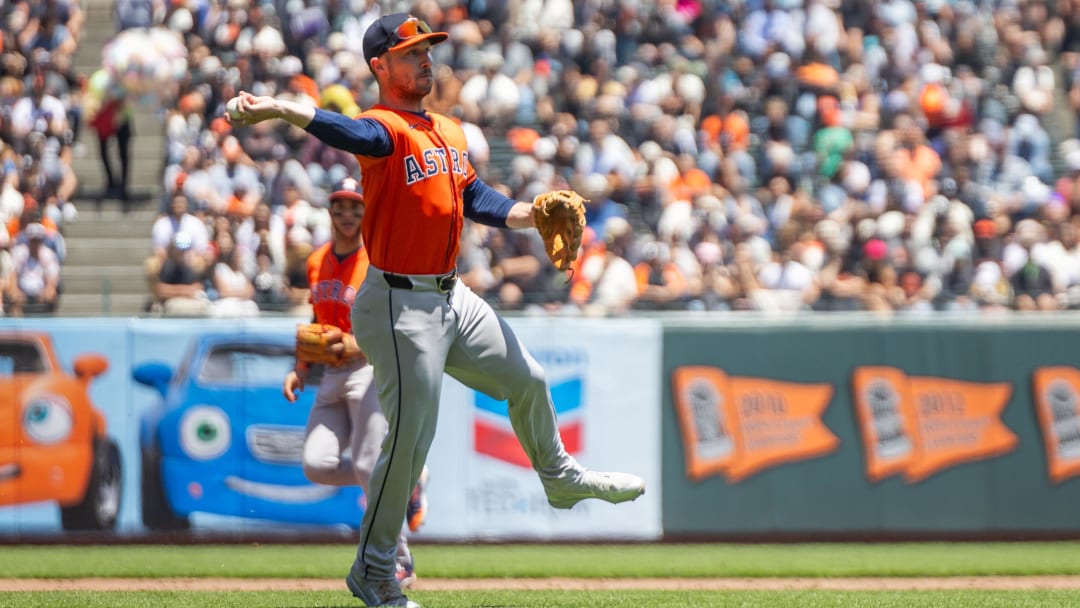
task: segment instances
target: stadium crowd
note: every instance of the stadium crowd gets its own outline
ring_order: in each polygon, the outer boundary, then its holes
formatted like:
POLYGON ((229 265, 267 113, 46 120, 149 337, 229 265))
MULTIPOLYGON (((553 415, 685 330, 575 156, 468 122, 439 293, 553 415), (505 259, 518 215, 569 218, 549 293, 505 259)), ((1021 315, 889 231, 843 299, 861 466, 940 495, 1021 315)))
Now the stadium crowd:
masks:
MULTIPOLYGON (((188 68, 177 82, 166 114, 162 209, 146 266, 156 309, 166 314, 254 315, 266 311, 304 312, 306 255, 330 237, 324 198, 332 182, 358 171, 356 160, 279 121, 234 130, 222 117, 225 102, 238 91, 289 96, 351 115, 375 103, 376 92, 361 51, 362 32, 382 13, 408 10, 452 37, 433 49, 436 83, 427 107, 460 119, 468 135, 471 159, 482 179, 522 201, 548 189, 574 188, 590 199, 585 243, 571 277, 554 272, 534 231, 500 230, 470 223, 463 233, 458 268, 464 282, 504 310, 607 315, 636 310, 876 311, 882 314, 1080 309, 1080 0, 662 0, 658 2, 587 0, 420 0, 413 2, 361 0, 117 0, 119 27, 164 29, 183 37, 188 68)), ((47 207, 66 203, 14 186, 47 207)), ((5 153, 17 144, 4 133, 5 153)))
POLYGON ((66 256, 62 225, 77 216, 73 200, 79 184, 71 163, 74 145, 82 121, 81 78, 72 65, 81 33, 83 13, 77 2, 69 0, 49 0, 36 2, 20 1, 3 4, 3 26, 0 32, 0 178, 0 290, 0 314, 47 313, 55 310, 61 293, 60 268, 66 256))

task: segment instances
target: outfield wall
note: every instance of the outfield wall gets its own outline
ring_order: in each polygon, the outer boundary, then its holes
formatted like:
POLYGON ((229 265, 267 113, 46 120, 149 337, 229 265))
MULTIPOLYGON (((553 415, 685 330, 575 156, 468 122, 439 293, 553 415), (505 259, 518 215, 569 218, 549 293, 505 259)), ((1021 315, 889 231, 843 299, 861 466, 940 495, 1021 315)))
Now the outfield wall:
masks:
POLYGON ((1011 317, 984 319, 945 317, 932 322, 884 322, 862 317, 816 317, 808 321, 668 322, 665 327, 663 428, 664 533, 673 537, 752 535, 814 536, 963 533, 995 535, 1080 530, 1080 450, 1076 449, 1080 432, 1080 324, 1074 316, 1018 320, 1011 317))
MULTIPOLYGON (((444 384, 438 431, 430 456, 432 509, 418 540, 567 540, 810 536, 1071 534, 1080 533, 1080 353, 1080 319, 1071 316, 888 322, 852 315, 787 320, 713 315, 608 320, 517 317, 508 320, 548 373, 566 447, 589 467, 633 471, 648 478, 648 494, 628 506, 589 502, 567 512, 550 509, 510 430, 505 405, 448 378, 444 384)), ((0 344, 16 344, 43 334, 35 349, 52 351, 61 374, 13 375, 26 351, 0 351, 0 538, 73 532, 72 505, 86 499, 87 472, 92 468, 89 411, 98 411, 119 451, 121 494, 115 534, 135 536, 187 527, 204 540, 217 534, 352 533, 366 503, 361 491, 318 488, 306 482, 295 460, 312 389, 294 406, 279 397, 296 318, 235 321, 110 319, 0 319, 0 344), (93 370, 90 353, 101 355, 108 368, 81 386, 72 369, 93 370), (164 372, 182 378, 166 399, 149 385, 164 372), (208 363, 223 335, 227 343, 255 344, 208 363), (147 459, 155 444, 164 457, 147 459)))

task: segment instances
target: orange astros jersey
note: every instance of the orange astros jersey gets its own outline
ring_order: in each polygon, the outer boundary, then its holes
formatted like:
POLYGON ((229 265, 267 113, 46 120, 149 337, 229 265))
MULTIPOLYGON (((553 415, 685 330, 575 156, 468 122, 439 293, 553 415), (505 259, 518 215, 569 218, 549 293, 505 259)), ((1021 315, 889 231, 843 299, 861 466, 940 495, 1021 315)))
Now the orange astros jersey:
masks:
POLYGON ((466 139, 461 127, 448 117, 428 112, 427 117, 378 105, 357 117, 375 119, 387 128, 395 150, 387 157, 357 156, 361 169, 361 176, 366 208, 362 226, 363 239, 368 248, 371 264, 383 270, 401 274, 444 274, 455 266, 463 220, 463 190, 477 178, 468 159, 466 139))
POLYGON ((362 247, 341 260, 332 252, 333 242, 323 245, 310 254, 307 260, 307 272, 310 289, 310 297, 316 322, 332 324, 351 334, 351 308, 357 291, 366 274, 369 264, 366 248, 362 247))

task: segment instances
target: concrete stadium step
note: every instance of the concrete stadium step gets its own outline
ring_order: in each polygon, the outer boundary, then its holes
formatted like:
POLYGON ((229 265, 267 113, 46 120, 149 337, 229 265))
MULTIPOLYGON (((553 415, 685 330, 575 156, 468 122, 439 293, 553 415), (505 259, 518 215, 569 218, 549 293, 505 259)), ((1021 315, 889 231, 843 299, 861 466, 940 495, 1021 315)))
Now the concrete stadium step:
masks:
MULTIPOLYGON (((133 135, 130 141, 130 151, 132 160, 137 160, 141 157, 149 157, 160 165, 164 155, 165 137, 160 131, 161 125, 160 121, 157 125, 157 131, 144 130, 141 134, 137 132, 133 135)), ((85 161, 93 161, 96 167, 100 167, 100 152, 98 140, 92 129, 87 129, 78 140, 86 146, 83 155, 73 158, 73 162, 80 160, 85 161)), ((111 142, 110 151, 115 156, 117 152, 115 142, 111 142)))
POLYGON ((113 0, 83 0, 84 20, 78 47, 74 60, 74 66, 78 72, 88 75, 99 68, 101 64, 102 52, 105 45, 116 33, 116 27, 113 9, 114 5, 113 0))
POLYGON ((118 237, 107 239, 65 239, 67 247, 67 255, 64 266, 73 266, 128 265, 141 268, 144 260, 151 252, 150 236, 148 232, 144 237, 118 237))
POLYGON ((117 209, 107 208, 97 209, 97 202, 83 199, 76 202, 79 215, 74 221, 64 225, 65 239, 111 238, 124 237, 142 238, 148 245, 153 223, 158 216, 156 208, 138 208, 125 213, 117 209))
MULTIPOLYGON (((129 188, 159 190, 163 168, 163 143, 150 144, 145 149, 133 146, 129 179, 129 188)), ((85 156, 73 160, 72 167, 78 177, 80 190, 86 192, 100 191, 107 182, 97 148, 97 142, 94 141, 92 150, 88 146, 85 156)), ((117 160, 113 165, 114 171, 119 172, 119 164, 117 160)))
POLYGON ((70 293, 66 290, 61 296, 56 315, 65 317, 88 316, 139 316, 143 314, 148 296, 144 294, 101 293, 85 294, 70 293))
POLYGON ((62 269, 61 276, 65 292, 79 294, 102 294, 106 293, 127 294, 150 293, 141 265, 137 267, 132 265, 65 265, 62 269))

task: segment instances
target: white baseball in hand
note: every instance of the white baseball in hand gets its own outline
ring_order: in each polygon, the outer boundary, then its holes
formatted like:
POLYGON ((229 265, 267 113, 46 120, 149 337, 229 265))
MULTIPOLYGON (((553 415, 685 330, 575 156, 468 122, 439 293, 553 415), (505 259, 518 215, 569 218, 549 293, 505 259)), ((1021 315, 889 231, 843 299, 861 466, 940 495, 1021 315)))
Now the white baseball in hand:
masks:
POLYGON ((226 105, 226 111, 230 118, 234 120, 239 120, 242 118, 239 106, 239 97, 234 97, 229 99, 226 105))

